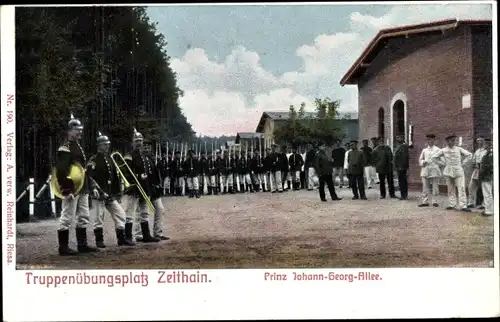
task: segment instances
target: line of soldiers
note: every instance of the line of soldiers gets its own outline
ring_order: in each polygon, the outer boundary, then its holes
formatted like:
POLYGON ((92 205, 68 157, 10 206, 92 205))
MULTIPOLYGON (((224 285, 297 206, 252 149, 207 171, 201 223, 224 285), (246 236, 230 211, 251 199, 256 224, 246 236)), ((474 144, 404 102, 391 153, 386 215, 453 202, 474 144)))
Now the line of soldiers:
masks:
POLYGON ((282 192, 288 190, 298 190, 302 188, 304 164, 304 157, 298 151, 296 146, 291 153, 286 153, 288 148, 284 147, 280 150, 276 144, 271 147, 266 149, 262 157, 259 148, 247 153, 235 151, 215 151, 201 152, 198 157, 193 150, 189 150, 186 157, 182 157, 180 151, 175 151, 173 156, 171 152, 158 161, 161 174, 164 183, 165 195, 181 196, 186 195, 192 198, 198 198, 203 195, 231 194, 249 192, 282 192))
POLYGON ((149 243, 170 239, 163 234, 163 225, 162 220, 164 213, 163 205, 160 199, 162 195, 162 184, 159 169, 157 168, 142 134, 134 129, 133 138, 133 150, 122 159, 133 172, 126 171, 122 172, 130 184, 124 191, 122 187, 123 179, 117 164, 109 155, 110 141, 108 137, 99 133, 97 140, 97 153, 88 160, 84 151, 80 144, 83 128, 82 122, 71 115, 68 125, 67 138, 64 144, 58 148, 56 159, 56 176, 63 196, 61 213, 58 232, 59 254, 63 256, 74 255, 81 253, 97 252, 99 248, 105 248, 103 228, 104 210, 110 213, 115 226, 117 242, 118 246, 135 246, 135 241, 149 243), (75 191, 74 183, 69 176, 71 168, 76 162, 86 168, 83 187, 79 192, 75 191), (90 211, 91 207, 93 211, 93 223, 95 239, 97 248, 89 246, 86 232, 90 222, 90 211), (76 218, 76 230, 77 252, 69 247, 69 231, 76 218), (153 231, 149 227, 149 216, 151 212, 154 216, 153 231), (141 184, 142 192, 135 184, 135 178, 141 184), (122 196, 127 201, 122 204, 122 196))

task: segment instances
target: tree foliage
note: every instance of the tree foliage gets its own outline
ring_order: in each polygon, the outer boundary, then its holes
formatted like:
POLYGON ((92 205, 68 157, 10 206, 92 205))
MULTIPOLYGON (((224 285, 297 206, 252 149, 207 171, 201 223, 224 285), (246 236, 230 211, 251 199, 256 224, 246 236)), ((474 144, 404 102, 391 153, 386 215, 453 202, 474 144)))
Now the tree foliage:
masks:
POLYGON ((308 116, 305 111, 306 107, 305 103, 302 103, 297 111, 295 106, 291 105, 289 109, 289 118, 275 129, 275 140, 279 143, 283 144, 302 145, 310 143, 325 143, 329 145, 338 139, 342 139, 344 135, 340 122, 338 119, 339 113, 340 101, 331 99, 327 97, 322 99, 320 98, 315 99, 314 105, 316 110, 313 116, 308 116))
POLYGON ((156 30, 156 24, 150 20, 143 7, 18 7, 16 13, 16 81, 18 136, 20 163, 29 168, 26 172, 37 172, 46 176, 47 169, 40 170, 36 163, 42 164, 53 155, 71 113, 81 119, 85 124, 84 145, 86 151, 94 151, 97 132, 102 131, 110 135, 115 148, 127 149, 134 126, 149 139, 157 140, 166 139, 190 140, 195 136, 192 128, 177 103, 183 92, 178 87, 175 73, 170 66, 170 58, 165 50, 167 42, 164 36, 156 30), (39 160, 31 160, 32 150, 36 148, 39 160))

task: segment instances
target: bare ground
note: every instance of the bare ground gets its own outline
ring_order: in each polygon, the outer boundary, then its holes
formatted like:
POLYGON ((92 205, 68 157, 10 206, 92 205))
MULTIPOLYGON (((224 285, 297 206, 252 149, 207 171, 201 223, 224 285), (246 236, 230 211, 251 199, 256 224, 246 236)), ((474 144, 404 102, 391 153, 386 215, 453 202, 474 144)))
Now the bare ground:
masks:
MULTIPOLYGON (((99 253, 80 255, 75 258, 57 256, 57 222, 53 220, 17 225, 17 265, 19 269, 34 268, 74 269, 191 268, 290 268, 335 267, 339 268, 370 267, 487 267, 493 260, 493 217, 481 217, 477 212, 464 213, 437 208, 417 208, 417 195, 407 201, 392 199, 379 200, 377 190, 368 190, 368 201, 352 201, 350 190, 342 189, 339 194, 345 200, 325 203, 320 202, 316 191, 286 192, 282 194, 259 193, 218 196, 205 196, 200 199, 189 199, 185 197, 174 197, 164 198, 166 213, 164 219, 170 241, 153 244, 141 244, 134 248, 120 248, 116 246, 113 224, 108 214, 105 227, 107 248, 99 253)), ((89 228, 89 240, 94 241, 93 234, 89 228)))

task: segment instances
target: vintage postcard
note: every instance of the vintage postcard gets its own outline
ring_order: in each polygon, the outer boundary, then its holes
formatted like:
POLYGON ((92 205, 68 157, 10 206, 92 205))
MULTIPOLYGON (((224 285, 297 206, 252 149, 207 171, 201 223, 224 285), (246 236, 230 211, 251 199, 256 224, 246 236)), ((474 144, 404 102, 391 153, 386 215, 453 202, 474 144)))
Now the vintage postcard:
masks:
POLYGON ((498 110, 497 10, 495 1, 426 2, 266 3, 66 6, 1 6, 2 189, 3 305, 5 321, 40 321, 314 319, 496 317, 500 315, 499 293, 498 110))

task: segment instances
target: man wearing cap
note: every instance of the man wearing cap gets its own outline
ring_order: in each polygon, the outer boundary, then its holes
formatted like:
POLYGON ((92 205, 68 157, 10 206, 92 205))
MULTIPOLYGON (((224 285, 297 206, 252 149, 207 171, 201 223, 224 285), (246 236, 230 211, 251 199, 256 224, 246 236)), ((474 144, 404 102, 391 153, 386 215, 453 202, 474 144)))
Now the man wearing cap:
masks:
POLYGON ((170 165, 171 167, 172 154, 170 150, 165 156, 164 154, 161 160, 160 164, 160 168, 162 175, 164 179, 163 183, 164 191, 164 195, 169 195, 172 193, 171 184, 172 180, 171 179, 172 174, 170 165))
POLYGON ((225 164, 224 160, 221 156, 221 152, 220 150, 216 150, 215 164, 216 178, 216 192, 215 194, 221 193, 221 194, 225 192, 225 187, 224 183, 225 183, 224 177, 225 169, 225 164))
POLYGON ((364 159, 366 160, 366 164, 364 168, 364 177, 366 181, 366 187, 369 189, 373 188, 372 187, 375 183, 373 179, 373 172, 371 164, 372 163, 371 158, 371 157, 373 150, 369 145, 369 144, 368 140, 364 139, 366 140, 362 140, 362 146, 360 149, 364 154, 364 159))
POLYGON ((272 193, 278 192, 281 193, 283 192, 282 175, 282 170, 283 166, 280 161, 282 161, 282 156, 277 150, 276 144, 273 144, 270 156, 270 169, 271 171, 272 193))
POLYGON ((208 195, 217 195, 217 181, 216 179, 218 170, 216 164, 215 160, 213 158, 213 152, 209 150, 208 155, 206 162, 206 174, 208 195))
POLYGON ((184 175, 183 162, 181 158, 181 152, 179 151, 175 151, 173 161, 172 159, 171 166, 172 178, 174 182, 175 191, 175 195, 180 196, 182 196, 185 184, 184 179, 184 175))
POLYGON ((233 190, 234 179, 233 177, 234 159, 229 155, 229 151, 226 150, 224 153, 223 162, 224 166, 221 177, 222 178, 223 186, 223 194, 230 193, 235 193, 233 190))
POLYGON ((96 246, 100 248, 105 248, 103 232, 104 217, 105 209, 109 212, 114 222, 118 246, 134 246, 135 244, 131 238, 127 240, 126 236, 132 237, 131 227, 129 227, 130 231, 126 235, 125 228, 126 213, 120 204, 121 194, 121 185, 119 172, 109 154, 110 142, 109 138, 99 132, 97 139, 97 154, 91 157, 87 165, 87 174, 90 179, 90 184, 92 188, 93 205, 95 215, 94 230, 96 246))
POLYGON ((319 193, 321 201, 326 202, 327 200, 325 194, 325 184, 327 185, 332 201, 341 200, 336 194, 334 185, 333 180, 333 173, 332 164, 333 160, 325 153, 326 148, 325 144, 321 144, 318 152, 315 159, 315 170, 318 175, 319 183, 319 193))
POLYGON ((348 171, 348 156, 350 151, 352 151, 351 144, 350 142, 349 142, 345 144, 345 149, 346 151, 344 155, 344 162, 343 164, 344 172, 348 180, 348 187, 350 190, 351 186, 351 176, 348 171))
POLYGON ((205 193, 205 187, 207 187, 207 194, 208 192, 208 188, 210 185, 208 177, 208 166, 207 162, 208 160, 205 151, 200 151, 199 166, 199 194, 202 195, 205 193))
POLYGON ((437 151, 431 158, 435 162, 442 157, 444 158, 445 166, 443 171, 443 175, 446 181, 448 193, 448 205, 446 209, 450 210, 456 208, 459 210, 466 212, 471 212, 467 207, 467 198, 465 190, 465 181, 463 165, 472 159, 472 154, 461 147, 456 146, 456 135, 451 135, 447 137, 446 136, 447 146, 437 151), (458 190, 458 204, 457 201, 456 190, 458 190))
POLYGON ((315 157, 317 153, 317 149, 315 145, 311 145, 311 149, 306 153, 305 162, 305 167, 307 175, 307 190, 310 191, 314 190, 315 184, 314 179, 316 175, 314 167, 314 163, 315 157))
POLYGON ((273 182, 272 177, 271 171, 273 162, 271 153, 271 149, 269 147, 265 149, 265 153, 263 157, 263 168, 266 179, 267 185, 267 191, 271 192, 276 189, 273 182))
POLYGON ((257 191, 261 191, 265 192, 266 191, 264 176, 265 176, 262 155, 261 157, 259 149, 254 149, 254 153, 253 157, 251 161, 251 166, 250 166, 252 173, 253 181, 255 185, 254 189, 257 191))
POLYGON ((473 171, 471 177, 468 187, 468 208, 472 208, 476 207, 476 198, 478 193, 478 189, 481 187, 481 183, 479 180, 479 171, 483 157, 487 152, 484 146, 484 138, 480 137, 476 140, 478 147, 472 158, 473 167, 473 171))
POLYGON ((408 181, 407 174, 409 166, 409 146, 404 140, 404 135, 397 135, 396 140, 397 146, 394 152, 394 167, 397 173, 398 179, 398 183, 401 196, 400 195, 400 200, 407 200, 408 196, 408 181))
POLYGON ((445 164, 443 158, 434 159, 430 158, 440 150, 435 144, 435 134, 427 134, 427 147, 422 150, 419 159, 419 164, 422 168, 420 174, 422 182, 422 200, 418 207, 429 207, 431 203, 435 207, 439 206, 436 199, 439 194, 439 181, 442 175, 441 169, 445 164))
POLYGON ((149 223, 149 211, 147 203, 143 197, 147 197, 155 207, 154 222, 154 232, 161 236, 162 229, 161 224, 162 216, 164 211, 163 206, 157 196, 153 192, 153 185, 159 184, 160 178, 156 171, 153 160, 148 156, 144 150, 144 137, 134 128, 132 148, 132 152, 124 156, 124 158, 133 173, 131 174, 127 172, 126 175, 129 182, 133 183, 136 180, 131 176, 133 174, 142 188, 145 196, 142 195, 137 186, 130 187, 125 193, 127 198, 126 217, 126 238, 129 240, 135 237, 136 241, 139 241, 147 243, 152 242, 159 242, 161 238, 157 238, 151 234, 149 223), (133 237, 128 235, 134 225, 136 223, 133 233, 133 237))
POLYGON ((365 192, 363 173, 364 173, 364 169, 367 163, 364 152, 360 151, 357 146, 358 142, 357 140, 351 140, 351 149, 348 155, 348 172, 351 177, 351 186, 353 194, 353 200, 361 199, 363 200, 367 200, 365 192))
POLYGON ((287 148, 288 147, 284 146, 282 148, 278 147, 277 152, 279 156, 279 167, 281 171, 282 185, 282 190, 285 191, 290 189, 289 166, 288 156, 287 152, 287 148))
POLYGON ((251 181, 250 175, 249 164, 249 160, 245 154, 246 153, 242 152, 239 158, 239 167, 238 171, 240 187, 240 192, 247 192, 249 191, 253 193, 254 191, 251 181))
POLYGON ((300 180, 301 169, 304 163, 302 156, 299 154, 296 146, 293 146, 293 151, 289 158, 289 164, 293 185, 293 190, 300 190, 301 183, 300 180))
POLYGON ((81 138, 83 130, 83 124, 72 115, 68 123, 67 140, 63 145, 59 147, 56 156, 56 177, 63 195, 61 215, 59 219, 58 238, 60 256, 76 255, 78 253, 69 247, 69 231, 76 216, 76 230, 77 248, 80 253, 96 252, 99 249, 88 246, 87 235, 87 228, 89 221, 89 196, 88 192, 89 184, 89 178, 85 175, 83 188, 76 194, 73 181, 67 177, 72 165, 77 163, 84 167, 86 166, 87 160, 82 147, 78 142, 81 138))
POLYGON ((478 177, 481 184, 481 188, 483 193, 484 205, 484 209, 483 216, 492 216, 494 213, 493 190, 493 171, 494 167, 493 156, 493 152, 490 139, 485 139, 483 143, 485 152, 482 158, 478 172, 478 177))
POLYGON ((198 174, 199 170, 199 162, 195 155, 194 150, 188 150, 188 154, 186 160, 184 161, 183 168, 186 169, 188 194, 189 198, 200 198, 198 174))
POLYGON ((380 140, 375 149, 373 150, 371 160, 375 167, 376 173, 378 174, 379 182, 380 198, 385 200, 386 196, 386 188, 385 183, 387 183, 390 198, 396 198, 395 194, 394 179, 393 174, 394 170, 393 161, 393 154, 390 147, 385 145, 384 138, 380 138, 380 140))
MULTIPOLYGON (((375 182, 375 184, 379 184, 379 180, 378 175, 376 171, 374 161, 373 163, 373 159, 371 165, 371 174, 373 182, 375 182)), ((375 150, 382 138, 383 141, 383 138, 372 137, 371 140, 372 146, 372 150, 375 150)), ((383 142, 384 144, 385 146, 385 142, 383 142)))
POLYGON ((344 184, 344 173, 343 169, 344 161, 346 151, 341 145, 341 141, 336 139, 334 149, 332 150, 333 170, 333 181, 335 184, 337 176, 339 177, 339 188, 342 188, 344 184))

